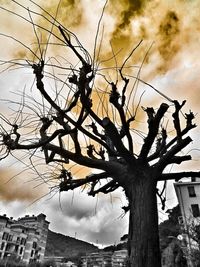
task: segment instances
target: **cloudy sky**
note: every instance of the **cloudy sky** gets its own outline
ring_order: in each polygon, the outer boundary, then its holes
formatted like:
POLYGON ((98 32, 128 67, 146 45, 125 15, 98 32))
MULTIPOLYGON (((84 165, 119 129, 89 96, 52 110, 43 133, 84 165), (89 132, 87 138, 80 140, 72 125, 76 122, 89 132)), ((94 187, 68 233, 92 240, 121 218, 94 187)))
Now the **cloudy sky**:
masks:
MULTIPOLYGON (((200 68, 199 53, 200 41, 200 6, 198 0, 186 0, 144 1, 138 0, 134 1, 128 0, 121 1, 109 0, 102 20, 101 35, 103 31, 102 53, 105 59, 112 56, 112 49, 118 54, 117 58, 119 62, 142 39, 142 46, 134 56, 134 64, 141 64, 146 52, 149 51, 141 74, 142 78, 172 99, 187 100, 184 112, 192 109, 196 117, 196 123, 199 124, 200 68)), ((23 164, 24 156, 20 156, 22 163, 12 157, 0 162, 0 213, 15 217, 31 214, 45 213, 49 221, 51 230, 94 243, 103 244, 112 244, 119 241, 120 237, 127 233, 128 225, 128 215, 124 216, 121 207, 125 205, 126 201, 121 191, 106 196, 100 195, 95 198, 87 197, 86 193, 79 190, 72 192, 60 194, 53 191, 49 194, 50 185, 42 182, 33 171, 23 164)), ((101 0, 61 0, 57 18, 71 30, 75 32, 85 47, 92 53, 98 21, 105 1, 101 0)), ((23 20, 13 14, 8 13, 5 9, 11 10, 23 16, 27 16, 27 12, 13 1, 5 0, 0 0, 0 33, 6 34, 19 40, 29 47, 36 42, 33 29, 23 20)), ((15 68, 14 70, 1 73, 0 84, 1 98, 13 99, 17 98, 18 92, 31 85, 31 73, 28 69, 15 68)), ((27 49, 13 39, 0 35, 0 59, 5 60, 28 57, 27 49)), ((182 165, 181 170, 188 169, 199 170, 199 127, 192 132, 193 142, 185 153, 193 153, 193 162, 182 165)), ((140 94, 145 91, 142 102, 149 101, 150 105, 155 105, 163 101, 162 97, 148 87, 140 88, 140 94)), ((166 193, 167 198, 166 209, 173 207, 177 202, 173 188, 173 182, 168 182, 166 193)), ((51 0, 43 7, 55 15, 59 0, 51 0)), ((1 112, 5 114, 12 114, 13 110, 11 103, 2 101, 1 106, 1 112)), ((24 0, 19 3, 40 13, 44 12, 28 0, 24 0)), ((59 51, 51 47, 50 51, 55 58, 59 51)), ((84 175, 84 170, 76 169, 77 177, 84 175)), ((159 206, 159 214, 160 220, 166 218, 159 206)), ((33 17, 35 23, 45 23, 37 17, 33 17)), ((36 4, 44 5, 41 0, 35 0, 36 4)), ((5 64, 0 69, 5 70, 5 64)), ((144 123, 146 118, 140 118, 144 123)), ((173 171, 178 170, 173 167, 173 171)))

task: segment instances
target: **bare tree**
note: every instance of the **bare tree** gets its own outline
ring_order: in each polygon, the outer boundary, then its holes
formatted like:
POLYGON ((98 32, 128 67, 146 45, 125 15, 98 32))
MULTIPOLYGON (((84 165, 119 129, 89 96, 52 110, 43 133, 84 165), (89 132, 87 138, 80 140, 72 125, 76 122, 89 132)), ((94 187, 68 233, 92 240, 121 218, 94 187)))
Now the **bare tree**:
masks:
MULTIPOLYGON (((31 0, 42 11, 42 15, 21 5, 17 1, 13 1, 28 13, 29 17, 24 17, 12 11, 1 6, 2 9, 19 17, 32 25, 37 43, 33 49, 11 36, 1 34, 21 44, 30 55, 29 58, 13 60, 9 61, 10 67, 25 66, 31 69, 34 77, 33 96, 29 96, 24 91, 14 120, 10 123, 4 115, 0 115, 5 124, 1 128, 1 159, 7 157, 15 151, 24 151, 29 153, 32 164, 35 168, 33 158, 43 155, 46 164, 55 168, 60 192, 71 190, 81 187, 86 187, 89 196, 94 196, 99 193, 107 194, 121 187, 130 204, 123 209, 130 212, 128 241, 129 257, 129 265, 136 267, 161 267, 158 230, 157 196, 159 196, 164 204, 162 193, 157 190, 157 182, 173 179, 179 180, 184 177, 200 177, 200 172, 188 172, 166 173, 166 167, 172 164, 180 164, 191 159, 191 155, 184 155, 179 153, 193 141, 188 134, 196 126, 193 122, 194 116, 191 111, 181 117, 183 107, 186 101, 181 103, 166 96, 154 88, 161 95, 166 99, 166 103, 161 103, 157 110, 152 107, 142 108, 147 117, 147 133, 137 130, 136 118, 140 102, 133 108, 134 98, 136 85, 141 81, 139 75, 141 68, 136 76, 131 75, 131 68, 126 68, 130 58, 140 44, 135 47, 119 67, 117 63, 110 71, 116 75, 116 80, 103 69, 103 63, 99 60, 100 47, 97 43, 100 28, 98 26, 93 56, 83 47, 76 35, 61 24, 57 19, 31 0), (71 170, 71 163, 90 168, 92 170, 99 170, 81 178, 74 177, 71 170), (66 48, 66 55, 47 58, 47 47, 52 46, 66 48), (172 113, 168 113, 169 108, 173 108, 172 117, 174 132, 174 136, 168 134, 166 116, 169 121, 172 113), (41 16, 46 23, 45 27, 35 22, 32 16, 41 16), (134 143, 138 141, 138 136, 143 139, 140 149, 134 147, 134 143), (38 33, 38 29, 46 34, 46 40, 44 44, 38 33), (73 56, 75 64, 69 63, 69 50, 73 56), (183 119, 186 123, 183 127, 183 119)), ((113 58, 116 63, 117 57, 113 51, 113 58)))

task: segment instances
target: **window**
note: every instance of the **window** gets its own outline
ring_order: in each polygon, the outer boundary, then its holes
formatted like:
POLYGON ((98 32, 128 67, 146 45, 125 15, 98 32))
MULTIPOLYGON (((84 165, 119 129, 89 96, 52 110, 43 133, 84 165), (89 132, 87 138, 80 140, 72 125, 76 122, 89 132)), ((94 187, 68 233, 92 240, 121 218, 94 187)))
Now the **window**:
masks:
POLYGON ((9 235, 8 240, 8 241, 12 241, 13 237, 13 235, 9 235))
POLYGON ((20 250, 19 254, 22 255, 23 251, 23 247, 21 247, 20 250))
POLYGON ((6 247, 5 251, 6 249, 6 251, 10 251, 12 247, 12 245, 11 244, 7 244, 6 247))
POLYGON ((34 250, 32 250, 31 252, 31 256, 32 258, 34 254, 34 250))
POLYGON ((25 238, 21 238, 21 242, 20 243, 21 245, 25 245, 26 243, 26 239, 25 238))
POLYGON ((3 240, 7 240, 9 235, 8 233, 4 232, 2 238, 3 240))
POLYGON ((186 187, 188 188, 189 197, 196 197, 195 189, 194 186, 190 186, 186 187))
POLYGON ((196 182, 196 177, 192 177, 191 180, 191 182, 196 182))
POLYGON ((178 221, 180 225, 183 225, 184 223, 183 216, 178 216, 178 221))
POLYGON ((191 205, 193 216, 195 217, 199 217, 200 215, 199 205, 197 204, 193 204, 191 205))
POLYGON ((32 247, 35 249, 37 248, 37 244, 34 240, 32 247))
POLYGON ((16 245, 14 251, 17 252, 19 247, 19 245, 16 245))
POLYGON ((1 250, 3 250, 5 245, 5 243, 3 241, 1 245, 1 250))

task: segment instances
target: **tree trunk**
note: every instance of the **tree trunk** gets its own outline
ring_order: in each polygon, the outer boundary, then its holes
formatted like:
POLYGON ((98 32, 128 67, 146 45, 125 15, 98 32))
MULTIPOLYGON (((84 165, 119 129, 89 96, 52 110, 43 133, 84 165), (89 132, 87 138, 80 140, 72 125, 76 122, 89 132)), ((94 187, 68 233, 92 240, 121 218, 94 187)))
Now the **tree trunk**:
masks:
POLYGON ((156 192, 156 182, 151 182, 153 181, 151 175, 143 170, 137 177, 131 184, 129 183, 127 190, 125 189, 129 201, 130 209, 129 234, 128 248, 129 262, 129 266, 134 267, 161 267, 161 261, 159 244, 158 221, 157 205, 156 192))

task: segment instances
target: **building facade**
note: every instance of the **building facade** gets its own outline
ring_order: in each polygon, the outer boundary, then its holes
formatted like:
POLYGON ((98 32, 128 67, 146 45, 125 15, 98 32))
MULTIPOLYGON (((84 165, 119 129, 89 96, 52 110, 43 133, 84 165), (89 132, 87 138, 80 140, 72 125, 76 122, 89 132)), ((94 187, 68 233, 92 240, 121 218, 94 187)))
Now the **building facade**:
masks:
POLYGON ((128 253, 126 249, 122 249, 124 250, 119 250, 114 252, 112 256, 112 267, 123 267, 127 266, 127 259, 128 253))
POLYGON ((178 200, 180 207, 182 216, 179 219, 179 223, 182 224, 186 225, 192 220, 196 223, 200 223, 200 178, 193 178, 189 181, 183 182, 182 181, 175 183, 174 184, 175 189, 178 200))
POLYGON ((82 266, 87 267, 112 267, 112 252, 94 252, 89 254, 84 257, 82 257, 82 266))
POLYGON ((124 250, 120 250, 112 252, 103 252, 103 251, 91 253, 83 257, 82 258, 82 266, 85 267, 123 267, 127 266, 127 251, 125 248, 124 250))
POLYGON ((40 214, 37 216, 31 216, 27 215, 17 220, 13 220, 13 218, 9 218, 5 215, 0 215, 0 259, 8 259, 8 257, 12 257, 26 264, 33 262, 42 262, 44 258, 47 237, 49 225, 49 223, 46 219, 46 217, 44 214, 40 214))
POLYGON ((179 204, 181 212, 181 216, 179 218, 179 223, 181 227, 183 233, 179 236, 182 244, 182 248, 187 259, 187 263, 189 267, 193 267, 194 266, 192 260, 193 256, 192 255, 194 250, 199 249, 199 246, 193 237, 194 233, 194 228, 195 226, 200 224, 200 178, 191 178, 191 180, 176 182, 174 185, 179 204))

